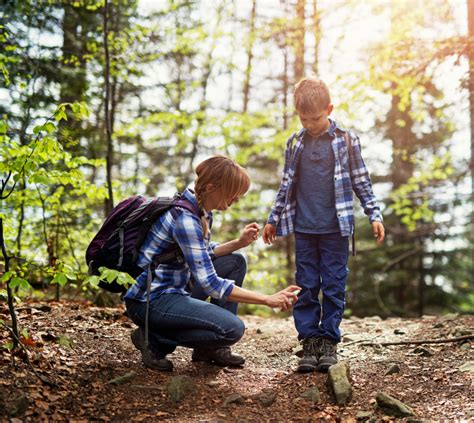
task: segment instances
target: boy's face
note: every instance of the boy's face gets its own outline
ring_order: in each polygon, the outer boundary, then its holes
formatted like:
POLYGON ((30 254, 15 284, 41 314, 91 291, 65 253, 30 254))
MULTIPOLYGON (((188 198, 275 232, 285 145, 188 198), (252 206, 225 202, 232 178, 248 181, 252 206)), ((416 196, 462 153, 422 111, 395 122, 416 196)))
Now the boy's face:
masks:
POLYGON ((297 111, 302 125, 306 128, 311 136, 317 136, 321 134, 328 129, 329 125, 328 117, 331 113, 333 109, 333 105, 329 103, 328 107, 317 112, 309 113, 308 114, 297 111))

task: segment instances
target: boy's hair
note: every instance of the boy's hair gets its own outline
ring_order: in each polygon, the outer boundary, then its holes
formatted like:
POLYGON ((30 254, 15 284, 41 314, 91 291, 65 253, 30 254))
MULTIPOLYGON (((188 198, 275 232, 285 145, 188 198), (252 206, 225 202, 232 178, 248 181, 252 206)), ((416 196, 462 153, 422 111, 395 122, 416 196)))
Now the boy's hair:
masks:
POLYGON ((331 102, 329 90, 325 83, 315 75, 311 75, 302 79, 295 85, 294 96, 294 103, 296 110, 300 113, 316 113, 328 107, 331 102))

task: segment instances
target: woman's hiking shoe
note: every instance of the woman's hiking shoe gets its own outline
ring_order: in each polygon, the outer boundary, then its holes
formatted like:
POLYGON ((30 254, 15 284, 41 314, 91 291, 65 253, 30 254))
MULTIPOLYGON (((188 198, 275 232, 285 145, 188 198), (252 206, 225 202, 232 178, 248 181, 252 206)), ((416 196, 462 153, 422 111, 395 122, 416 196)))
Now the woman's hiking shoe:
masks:
POLYGON ((236 354, 232 354, 230 347, 208 348, 201 347, 203 348, 194 348, 192 356, 192 361, 203 361, 208 363, 215 364, 222 366, 234 366, 232 367, 242 366, 245 362, 244 358, 236 354))
POLYGON ((306 338, 302 341, 303 346, 303 356, 298 363, 297 372, 304 373, 312 372, 316 370, 318 366, 318 361, 321 354, 321 342, 322 338, 314 337, 306 338))
POLYGON ((328 371, 329 367, 337 363, 337 356, 336 349, 337 343, 330 340, 326 338, 321 338, 321 355, 318 362, 317 371, 320 372, 324 372, 324 373, 328 371))
POLYGON ((130 336, 133 344, 137 350, 141 351, 144 347, 145 343, 144 335, 144 331, 140 328, 138 328, 132 332, 130 336))
POLYGON ((140 351, 141 351, 143 364, 148 368, 151 368, 163 371, 173 371, 173 365, 170 360, 166 359, 164 355, 150 349, 146 347, 145 342, 144 330, 142 328, 138 328, 131 333, 131 339, 134 346, 140 351))

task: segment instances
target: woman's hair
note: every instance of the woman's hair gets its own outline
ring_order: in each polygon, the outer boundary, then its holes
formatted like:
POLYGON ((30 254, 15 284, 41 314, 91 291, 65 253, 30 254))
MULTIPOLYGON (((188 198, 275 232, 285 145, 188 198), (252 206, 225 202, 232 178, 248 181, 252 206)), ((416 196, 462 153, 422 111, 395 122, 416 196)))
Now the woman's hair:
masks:
MULTIPOLYGON (((206 193, 206 185, 212 184, 221 190, 223 201, 244 195, 248 191, 250 184, 250 179, 245 169, 228 157, 221 155, 215 155, 198 164, 195 170, 197 175, 195 186, 195 193, 201 209, 206 193)), ((204 233, 206 235, 208 231, 206 218, 202 218, 204 233)))

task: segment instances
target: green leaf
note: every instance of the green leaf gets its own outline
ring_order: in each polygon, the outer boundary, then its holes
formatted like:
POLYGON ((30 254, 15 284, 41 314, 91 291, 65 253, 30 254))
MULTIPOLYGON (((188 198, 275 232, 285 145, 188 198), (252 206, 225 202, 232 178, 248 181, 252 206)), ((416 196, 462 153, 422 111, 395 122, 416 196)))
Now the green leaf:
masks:
POLYGON ((0 282, 5 282, 11 278, 13 276, 14 272, 10 271, 6 272, 2 275, 2 276, 0 280, 0 282))
POLYGON ((9 285, 11 289, 13 289, 19 286, 21 288, 25 290, 26 290, 32 287, 31 286, 27 280, 23 278, 17 277, 13 277, 9 284, 9 285))
POLYGON ((7 342, 2 344, 2 348, 7 349, 9 351, 13 350, 14 345, 13 342, 9 341, 11 342, 7 342))
POLYGON ((58 283, 61 287, 65 286, 67 282, 67 278, 66 274, 62 273, 57 273, 54 277, 51 283, 58 283))
POLYGON ((49 134, 50 134, 56 130, 56 126, 51 122, 48 122, 44 125, 43 126, 45 131, 49 134))
POLYGON ((65 347, 72 348, 73 344, 72 339, 65 335, 60 335, 57 339, 57 344, 58 344, 65 347))

